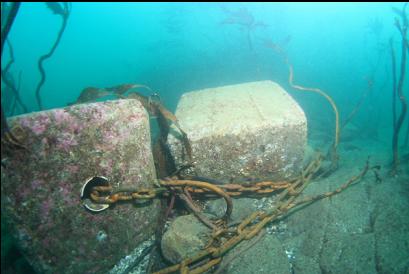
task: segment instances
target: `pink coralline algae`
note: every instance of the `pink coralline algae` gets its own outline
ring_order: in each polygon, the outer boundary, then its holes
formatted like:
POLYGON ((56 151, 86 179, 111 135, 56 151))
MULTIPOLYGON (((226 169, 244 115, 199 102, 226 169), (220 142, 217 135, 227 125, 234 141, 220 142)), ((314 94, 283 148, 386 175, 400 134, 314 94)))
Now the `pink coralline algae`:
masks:
POLYGON ((144 114, 142 112, 140 113, 134 113, 128 116, 127 120, 130 122, 136 122, 143 121, 143 118, 145 118, 144 114))
POLYGON ((119 128, 119 134, 121 138, 122 139, 123 139, 127 140, 131 138, 132 130, 132 128, 130 127, 121 127, 123 128, 119 128))
POLYGON ((106 129, 103 134, 104 142, 105 143, 109 146, 109 144, 111 145, 115 145, 117 144, 119 140, 117 131, 115 130, 106 129))
POLYGON ((51 242, 50 238, 46 238, 41 241, 43 247, 45 248, 49 248, 51 243, 51 242))
POLYGON ((53 200, 50 198, 42 202, 40 210, 40 217, 43 222, 47 222, 49 218, 51 211, 52 207, 53 209, 54 204, 53 200))
POLYGON ((48 138, 44 137, 43 137, 41 141, 42 148, 39 151, 39 155, 43 157, 47 157, 49 148, 50 148, 50 144, 48 138))
POLYGON ((24 185, 20 186, 16 196, 17 200, 17 204, 19 204, 23 203, 33 195, 33 192, 39 189, 44 183, 44 181, 36 179, 30 182, 28 187, 24 185))
POLYGON ((72 146, 78 145, 78 143, 76 139, 75 140, 75 136, 69 133, 63 133, 58 137, 57 138, 57 148, 63 150, 67 152, 71 149, 72 146))
MULTIPOLYGON (((109 111, 109 109, 104 101, 99 103, 91 103, 87 104, 87 107, 82 107, 81 105, 77 105, 80 106, 75 111, 80 113, 85 116, 92 116, 97 113, 99 114, 109 111)), ((112 102, 113 101, 109 102, 112 103, 112 102)), ((117 101, 113 102, 116 103, 116 102, 117 101)), ((74 108, 76 107, 75 105, 74 108)))
POLYGON ((60 185, 59 191, 62 197, 62 199, 67 206, 71 206, 75 204, 77 200, 73 199, 73 190, 72 185, 69 184, 65 182, 61 182, 60 185))
POLYGON ((111 174, 112 172, 112 170, 114 165, 114 161, 112 159, 108 158, 109 159, 105 159, 100 162, 100 167, 102 170, 103 171, 107 173, 105 174, 111 174))
POLYGON ((72 187, 66 183, 64 182, 62 182, 59 190, 63 197, 70 195, 72 191, 72 187))
POLYGON ((62 109, 57 109, 53 111, 53 113, 55 121, 56 124, 59 125, 72 121, 72 117, 66 110, 62 109))
POLYGON ((29 116, 22 119, 20 123, 23 127, 29 128, 34 134, 39 135, 43 133, 46 130, 50 123, 50 119, 46 113, 40 113, 37 115, 33 116, 29 116))
POLYGON ((102 133, 102 138, 104 138, 100 141, 104 142, 100 145, 99 144, 95 145, 95 148, 102 151, 107 150, 114 150, 116 146, 120 146, 122 144, 126 143, 132 138, 132 134, 136 134, 132 126, 120 126, 115 124, 115 122, 112 128, 108 127, 105 127, 102 133))
POLYGON ((137 127, 137 124, 143 121, 140 117, 138 118, 134 118, 138 120, 129 120, 130 119, 128 116, 128 120, 118 120, 112 125, 112 130, 111 128, 107 128, 104 132, 103 134, 104 142, 114 145, 116 145, 125 142, 130 139, 132 138, 132 134, 135 134, 135 127, 137 127), (124 126, 124 123, 128 125, 129 126, 124 126))
POLYGON ((66 170, 70 172, 71 174, 76 173, 79 171, 79 166, 77 165, 67 165, 66 168, 66 170))
POLYGON ((103 120, 103 111, 104 111, 101 105, 100 108, 95 107, 95 108, 92 109, 92 119, 96 121, 100 121, 103 120))
POLYGON ((27 199, 28 199, 31 194, 32 196, 32 190, 28 188, 24 188, 20 191, 19 191, 16 197, 17 198, 16 200, 17 204, 19 204, 23 202, 27 199))
POLYGON ((36 135, 40 135, 41 134, 46 130, 46 126, 43 124, 36 123, 36 125, 35 123, 33 127, 32 125, 32 130, 36 135))
POLYGON ((44 182, 41 180, 33 180, 30 185, 31 185, 31 189, 34 190, 35 190, 41 186, 44 182))
POLYGON ((72 133, 79 133, 84 127, 84 125, 78 122, 76 118, 63 109, 57 109, 53 111, 54 121, 55 119, 55 124, 59 126, 64 126, 64 128, 68 131, 72 133))
POLYGON ((56 109, 19 116, 10 121, 10 125, 20 125, 30 141, 29 151, 10 154, 10 176, 6 172, 2 177, 2 202, 10 220, 17 229, 23 229, 28 232, 18 239, 19 244, 33 265, 37 273, 63 273, 68 271, 74 273, 106 273, 122 258, 129 254, 130 246, 134 247, 143 242, 148 235, 153 235, 160 211, 159 201, 137 209, 125 204, 101 214, 93 214, 84 208, 80 195, 84 183, 87 178, 97 175, 108 177, 116 186, 127 187, 143 181, 149 188, 155 173, 149 137, 149 120, 139 102, 132 100, 102 103, 76 105, 61 109, 56 109), (104 243, 99 247, 95 234, 104 229, 109 236, 109 244, 104 243), (138 234, 130 238, 126 234, 130 227, 138 227, 138 234))
POLYGON ((74 121, 73 121, 68 128, 70 132, 77 134, 84 129, 84 125, 79 123, 80 122, 74 121))

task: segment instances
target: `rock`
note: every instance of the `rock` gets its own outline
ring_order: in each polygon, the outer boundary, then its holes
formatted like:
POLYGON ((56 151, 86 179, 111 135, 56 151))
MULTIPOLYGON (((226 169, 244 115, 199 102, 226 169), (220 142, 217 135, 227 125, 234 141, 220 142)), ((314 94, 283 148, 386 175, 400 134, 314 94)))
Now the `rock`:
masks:
POLYGON ((294 273, 320 273, 320 271, 314 271, 316 270, 320 270, 320 251, 322 248, 325 236, 325 227, 327 220, 328 209, 326 204, 321 201, 319 201, 307 207, 295 212, 285 220, 286 229, 276 235, 278 236, 284 247, 291 255, 289 259, 294 270, 294 273))
MULTIPOLYGON (((256 204, 260 199, 242 197, 244 198, 233 198, 233 209, 230 218, 229 222, 240 222, 257 210, 256 204)), ((217 199, 210 199, 205 202, 204 212, 212 215, 218 218, 222 218, 226 211, 226 201, 222 198, 217 199)))
POLYGON ((374 254, 375 248, 374 234, 359 234, 353 235, 345 233, 334 234, 333 237, 327 237, 327 241, 321 253, 321 259, 320 264, 322 272, 327 273, 377 273, 374 254))
MULTIPOLYGON (((257 239, 253 238, 250 242, 243 242, 228 252, 224 257, 220 267, 215 273, 361 273, 406 273, 409 266, 408 260, 409 254, 409 219, 406 212, 409 206, 407 176, 403 174, 391 180, 386 170, 381 176, 385 181, 379 182, 375 180, 375 176, 370 172, 358 183, 334 196, 317 201, 293 211, 278 222, 268 223, 265 230, 273 235, 266 235, 247 250, 241 250, 257 239)), ((343 168, 336 171, 329 177, 319 179, 310 183, 298 199, 313 196, 337 189, 352 176, 358 174, 366 159, 362 157, 356 159, 343 162, 343 168)), ((254 206, 268 209, 274 201, 270 199, 257 203, 248 198, 233 199, 234 204, 232 217, 234 221, 242 219, 241 213, 245 215, 255 210, 254 206)), ((207 202, 205 211, 220 216, 224 211, 224 202, 220 199, 207 202)), ((192 222, 199 222, 193 218, 178 226, 182 229, 192 222)), ((184 256, 194 255, 200 248, 196 248, 195 252, 187 251, 184 256)), ((180 234, 189 233, 197 228, 184 229, 180 234)))
MULTIPOLYGON (((377 182, 373 174, 369 173, 357 184, 334 196, 316 202, 290 214, 285 220, 288 230, 277 235, 287 250, 291 250, 293 254, 291 262, 295 273, 401 273, 406 273, 409 266, 408 260, 409 254, 409 222, 406 214, 409 203, 407 197, 408 189, 406 182, 400 185, 397 181, 377 182)), ((364 164, 364 159, 344 162, 343 168, 334 173, 333 176, 317 181, 311 182, 301 196, 312 196, 329 191, 334 190, 354 175, 359 173, 360 169, 364 164)))
MULTIPOLYGON (((256 198, 244 197, 237 198, 239 197, 233 197, 233 209, 228 223, 238 223, 242 221, 256 211, 264 210, 263 211, 272 209, 276 204, 276 195, 271 195, 269 196, 260 197, 256 198)), ((226 211, 226 202, 222 197, 217 199, 211 199, 207 200, 204 204, 204 213, 209 214, 218 218, 222 218, 226 211)))
POLYGON ((279 240, 272 234, 266 234, 259 240, 257 239, 257 235, 249 241, 243 241, 236 247, 227 253, 222 262, 221 266, 227 262, 228 262, 228 266, 223 267, 223 271, 220 270, 216 273, 232 273, 236 274, 257 273, 264 273, 291 274, 291 268, 288 257, 279 240), (243 252, 239 251, 241 250, 246 250, 243 252), (249 249, 248 246, 252 246, 249 249))
MULTIPOLYGON (((281 180, 291 178, 298 174, 302 166, 307 133, 307 122, 304 113, 297 103, 276 83, 269 81, 260 81, 208 89, 190 92, 183 95, 177 107, 176 114, 182 128, 187 134, 192 146, 192 154, 195 165, 194 171, 196 175, 213 178, 225 182, 231 181, 240 182, 266 180, 281 180)), ((170 136, 168 142, 177 164, 181 165, 186 161, 180 140, 174 136, 170 136)))
MULTIPOLYGON (((165 258, 174 263, 178 263, 183 259, 191 256, 202 249, 208 241, 207 235, 211 235, 211 230, 205 226, 193 215, 187 215, 185 216, 177 217, 171 224, 169 228, 165 233, 162 239, 162 253, 164 254, 165 258)), ((233 198, 233 210, 230 218, 229 223, 239 223, 260 208, 258 208, 262 202, 260 199, 250 198, 233 198)), ((220 198, 221 199, 211 199, 205 202, 203 213, 211 219, 218 219, 222 217, 226 210, 226 205, 225 200, 220 198)))
POLYGON ((21 115, 10 119, 10 126, 20 126, 22 140, 29 150, 5 150, 2 144, 2 157, 7 156, 6 160, 2 162, 1 183, 2 212, 8 216, 15 228, 15 235, 23 252, 38 273, 106 273, 122 258, 129 254, 137 245, 151 236, 154 231, 159 212, 159 201, 154 201, 147 205, 135 207, 135 203, 123 203, 96 214, 92 214, 83 207, 80 197, 81 188, 87 179, 97 175, 107 177, 114 187, 150 187, 156 177, 150 144, 149 120, 146 112, 138 100, 117 100, 99 103, 75 105, 70 107, 21 115))
POLYGON ((173 263, 178 263, 184 259, 192 256, 205 247, 209 239, 208 236, 211 235, 211 230, 204 225, 193 215, 186 215, 178 217, 171 223, 169 228, 164 234, 162 238, 161 245, 162 252, 165 258, 173 263))
POLYGON ((107 274, 133 274, 148 273, 149 265, 151 259, 148 255, 152 254, 153 248, 156 244, 155 243, 155 238, 153 235, 151 238, 143 242, 128 255, 120 260, 107 274))
POLYGON ((408 273, 409 269, 409 219, 408 215, 409 201, 409 173, 405 173, 408 175, 400 175, 402 179, 395 179, 391 181, 378 184, 372 192, 372 196, 376 199, 376 204, 372 213, 372 220, 374 235, 376 242, 376 260, 378 273, 408 273))
MULTIPOLYGON (((225 255, 221 265, 223 269, 216 273, 276 273, 285 274, 290 273, 290 265, 285 251, 276 236, 269 234, 264 234, 259 240, 257 235, 252 239, 248 241, 244 241, 231 250, 225 255)), ((208 236, 211 235, 211 230, 205 226, 193 215, 185 215, 175 219, 163 236, 162 241, 162 252, 166 259, 173 263, 177 263, 188 257, 192 257, 205 247, 208 241, 208 236)))

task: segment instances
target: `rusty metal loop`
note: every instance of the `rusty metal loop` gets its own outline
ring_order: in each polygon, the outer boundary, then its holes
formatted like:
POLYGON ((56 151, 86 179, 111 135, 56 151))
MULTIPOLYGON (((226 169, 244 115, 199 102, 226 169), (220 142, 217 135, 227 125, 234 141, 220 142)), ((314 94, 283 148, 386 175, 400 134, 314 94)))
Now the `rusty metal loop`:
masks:
POLYGON ((231 197, 222 189, 217 186, 211 184, 206 182, 202 182, 189 180, 174 180, 170 179, 168 180, 160 180, 160 184, 163 186, 172 187, 193 187, 197 188, 206 189, 215 193, 220 196, 225 200, 227 208, 225 213, 223 217, 223 219, 227 221, 229 218, 232 212, 233 205, 231 197))
POLYGON ((88 210, 92 212, 100 212, 105 210, 109 207, 109 203, 104 203, 104 201, 97 201, 94 197, 95 188, 105 189, 110 188, 108 181, 108 179, 102 176, 97 176, 89 178, 85 181, 85 182, 81 190, 80 196, 84 207, 88 210))

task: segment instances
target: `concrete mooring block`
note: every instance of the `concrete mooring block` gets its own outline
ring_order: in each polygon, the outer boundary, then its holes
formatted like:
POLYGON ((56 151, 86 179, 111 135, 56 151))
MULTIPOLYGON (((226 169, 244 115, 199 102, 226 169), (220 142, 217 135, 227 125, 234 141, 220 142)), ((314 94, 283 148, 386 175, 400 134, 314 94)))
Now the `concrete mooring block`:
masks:
POLYGON ((103 176, 109 179, 113 187, 150 187, 156 177, 151 149, 148 114, 138 100, 116 100, 107 102, 76 105, 65 108, 27 114, 15 117, 9 120, 10 126, 18 126, 22 141, 28 150, 16 150, 2 145, 1 190, 1 211, 12 223, 17 241, 27 259, 38 273, 106 273, 122 258, 128 255, 143 241, 153 235, 159 212, 159 200, 142 206, 131 202, 120 204, 98 213, 91 213, 85 209, 80 198, 81 188, 88 178, 95 176, 103 176))
MULTIPOLYGON (((294 177, 301 169, 307 138, 307 121, 303 110, 281 86, 271 81, 259 81, 188 92, 183 95, 177 107, 176 114, 182 128, 187 134, 192 146, 192 154, 195 165, 193 173, 197 175, 213 178, 225 182, 242 182, 266 180, 284 180, 294 177)), ((181 166, 184 162, 182 145, 177 138, 170 136, 168 142, 177 165, 181 166)))

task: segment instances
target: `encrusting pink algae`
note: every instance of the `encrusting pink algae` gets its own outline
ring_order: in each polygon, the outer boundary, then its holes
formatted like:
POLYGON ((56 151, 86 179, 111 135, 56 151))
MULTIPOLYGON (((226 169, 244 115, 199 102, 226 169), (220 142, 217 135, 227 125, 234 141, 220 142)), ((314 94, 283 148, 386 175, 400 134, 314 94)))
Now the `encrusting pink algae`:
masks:
POLYGON ((98 103, 76 105, 68 107, 18 116, 9 120, 12 126, 20 126, 26 135, 25 141, 28 151, 16 151, 8 156, 1 173, 1 185, 2 207, 10 217, 23 251, 37 272, 44 273, 106 273, 117 262, 153 234, 159 212, 159 205, 158 201, 136 208, 134 203, 129 203, 106 210, 97 214, 87 211, 83 206, 80 197, 81 188, 87 179, 94 176, 106 176, 114 187, 147 186, 153 183, 156 175, 150 145, 150 133, 148 115, 138 100, 116 100, 98 103), (97 237, 102 234, 107 237, 97 237))

